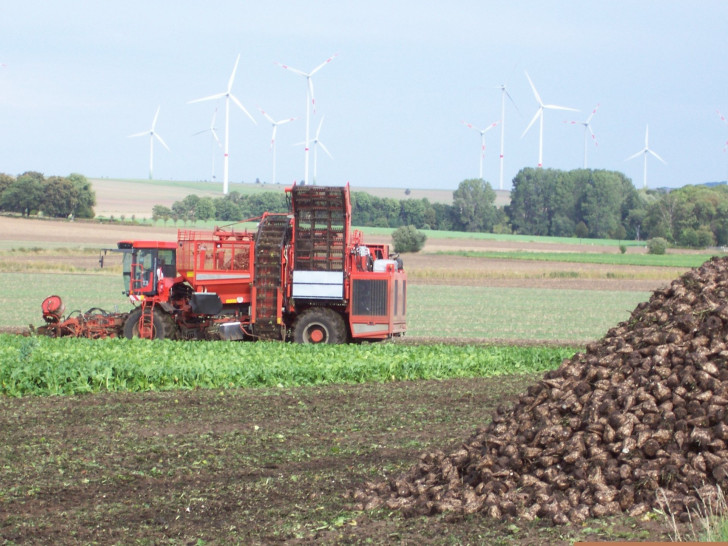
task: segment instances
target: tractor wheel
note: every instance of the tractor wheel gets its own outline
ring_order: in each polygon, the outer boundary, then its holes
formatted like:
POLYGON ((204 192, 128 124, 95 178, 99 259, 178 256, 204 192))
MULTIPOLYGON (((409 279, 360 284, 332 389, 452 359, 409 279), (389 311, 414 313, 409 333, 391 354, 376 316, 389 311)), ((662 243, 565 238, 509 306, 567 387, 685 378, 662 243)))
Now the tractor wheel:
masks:
MULTIPOLYGON (((152 339, 175 339, 177 332, 177 328, 173 316, 163 311, 159 310, 153 312, 152 329, 152 339)), ((128 340, 139 336, 139 322, 142 312, 142 308, 140 307, 132 311, 128 316, 124 324, 124 335, 128 340)))
POLYGON ((295 343, 317 343, 336 344, 343 343, 346 339, 346 329, 342 316, 330 309, 326 308, 317 308, 313 307, 303 312, 293 323, 293 335, 295 343))

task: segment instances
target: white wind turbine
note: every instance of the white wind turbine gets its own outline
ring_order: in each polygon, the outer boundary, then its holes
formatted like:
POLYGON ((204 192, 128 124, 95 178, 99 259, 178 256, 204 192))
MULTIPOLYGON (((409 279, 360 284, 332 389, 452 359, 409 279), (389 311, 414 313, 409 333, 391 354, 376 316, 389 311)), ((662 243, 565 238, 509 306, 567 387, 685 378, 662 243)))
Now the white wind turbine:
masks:
POLYGON ((270 115, 265 112, 262 108, 258 107, 258 108, 263 115, 272 125, 271 150, 272 150, 273 160, 272 182, 273 184, 277 183, 276 176, 276 149, 275 144, 276 134, 278 126, 295 120, 295 117, 287 118, 279 121, 275 121, 270 115))
POLYGON ((158 107, 154 116, 151 127, 149 130, 144 131, 130 135, 129 138, 149 135, 150 139, 150 152, 149 175, 149 179, 153 180, 153 161, 154 141, 155 137, 169 152, 170 149, 159 134, 155 132, 155 128, 160 109, 160 107, 158 107))
POLYGON ((212 137, 212 171, 211 180, 214 181, 216 177, 215 174, 215 158, 216 152, 215 147, 222 149, 222 145, 219 138, 217 134, 217 129, 215 126, 216 117, 217 113, 217 107, 216 107, 213 114, 210 126, 209 128, 195 133, 192 135, 194 136, 209 132, 211 133, 212 137))
POLYGON ((656 152, 649 148, 648 141, 648 126, 646 126, 645 139, 645 145, 641 150, 627 158, 626 160, 630 160, 642 155, 644 156, 643 179, 643 185, 644 189, 647 189, 647 157, 649 153, 665 164, 667 164, 664 159, 659 156, 656 152))
POLYGON ((229 185, 229 129, 230 99, 257 125, 256 121, 249 113, 238 99, 231 92, 240 57, 240 53, 237 58, 231 75, 229 79, 226 91, 202 98, 189 101, 188 104, 209 100, 213 100, 225 97, 225 131, 224 154, 223 194, 227 194, 229 185))
MULTIPOLYGON (((728 121, 726 119, 720 111, 716 110, 717 113, 721 120, 724 124, 728 125, 728 121)), ((728 139, 724 145, 723 152, 726 152, 728 149, 728 139)))
MULTIPOLYGON (((320 133, 324 118, 324 116, 322 116, 315 135, 314 139, 312 140, 314 149, 314 157, 313 180, 313 185, 316 185, 317 175, 317 149, 319 145, 329 157, 333 159, 332 155, 320 139, 320 133)), ((299 142, 294 145, 300 145, 305 144, 304 142, 299 142)))
POLYGON ((499 185, 499 189, 503 191, 504 163, 504 142, 505 120, 505 101, 506 95, 518 112, 518 109, 510 94, 509 94, 504 83, 499 86, 501 90, 501 117, 500 146, 500 164, 499 185))
POLYGON ((591 128, 590 123, 594 115, 597 111, 600 105, 598 103, 586 120, 582 122, 574 121, 565 121, 565 123, 569 123, 573 125, 580 125, 584 126, 584 169, 588 168, 587 167, 587 147, 588 139, 587 135, 590 134, 595 146, 599 146, 597 142, 596 137, 591 128))
POLYGON ((276 63, 283 68, 289 70, 306 78, 307 82, 306 97, 306 120, 305 147, 304 151, 305 157, 304 177, 305 175, 304 183, 308 184, 309 180, 308 176, 309 170, 309 144, 310 140, 309 136, 310 126, 310 105, 313 105, 313 109, 315 114, 315 101, 313 85, 311 77, 322 68, 333 60, 338 55, 334 54, 308 73, 281 63, 276 63))
POLYGON ((543 103, 527 71, 526 74, 534 95, 539 105, 539 107, 536 113, 522 134, 522 139, 538 118, 540 118, 539 149, 538 167, 541 168, 543 165, 542 157, 543 143, 543 114, 545 109, 560 110, 579 111, 576 109, 568 107, 546 104, 543 103))
POLYGON ((494 122, 485 128, 480 129, 469 123, 464 121, 461 121, 464 125, 479 132, 481 136, 481 146, 480 163, 479 176, 480 180, 483 180, 483 162, 485 154, 486 147, 485 138, 485 133, 491 129, 498 125, 499 121, 494 122))

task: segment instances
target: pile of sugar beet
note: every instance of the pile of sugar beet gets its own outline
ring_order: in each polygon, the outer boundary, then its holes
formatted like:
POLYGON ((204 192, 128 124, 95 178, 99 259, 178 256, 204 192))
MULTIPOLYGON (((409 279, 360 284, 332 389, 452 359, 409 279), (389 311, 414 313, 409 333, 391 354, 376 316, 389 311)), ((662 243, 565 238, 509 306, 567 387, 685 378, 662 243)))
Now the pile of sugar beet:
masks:
POLYGON ((622 512, 637 517, 657 507, 687 521, 689 512, 718 506, 716 502, 728 486, 728 258, 714 258, 654 292, 648 302, 640 303, 626 321, 609 330, 605 337, 591 344, 526 390, 512 407, 499 407, 489 424, 448 455, 441 451, 423 454, 416 465, 404 475, 348 493, 360 510, 387 507, 409 515, 448 512, 464 514, 481 513, 496 519, 519 518, 549 520, 558 525, 622 512))

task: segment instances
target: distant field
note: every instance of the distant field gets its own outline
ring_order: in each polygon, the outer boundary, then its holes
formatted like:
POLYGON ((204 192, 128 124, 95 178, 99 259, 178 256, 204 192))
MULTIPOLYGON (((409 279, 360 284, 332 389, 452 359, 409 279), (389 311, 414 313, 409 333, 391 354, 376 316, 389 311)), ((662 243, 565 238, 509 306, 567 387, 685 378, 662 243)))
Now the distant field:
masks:
MULTIPOLYGON (((91 178, 90 180, 97 197, 96 215, 104 217, 118 217, 123 214, 128 218, 132 215, 140 219, 151 217, 153 206, 157 204, 170 207, 174 201, 178 201, 191 194, 214 197, 222 196, 222 183, 212 182, 179 181, 119 180, 100 178, 91 178)), ((408 198, 417 199, 427 198, 432 203, 451 203, 454 189, 444 190, 410 188, 410 194, 406 196, 404 188, 377 188, 352 186, 351 191, 362 191, 381 198, 393 198, 399 200, 408 198)), ((244 194, 248 194, 268 191, 283 192, 286 185, 231 183, 229 189, 244 194)), ((496 205, 500 206, 508 203, 510 199, 510 191, 496 191, 496 205)))
MULTIPOLYGON (((627 318, 636 305, 650 296, 645 292, 636 292, 569 290, 543 290, 535 288, 505 288, 481 286, 425 286, 410 284, 408 291, 408 337, 431 338, 526 341, 557 341, 583 343, 602 336, 611 326, 627 318)), ((122 294, 121 275, 89 274, 0 273, 0 281, 5 288, 0 294, 0 327, 26 327, 30 324, 42 326, 41 305, 44 298, 52 294, 60 295, 66 305, 66 313, 76 310, 85 311, 95 306, 110 311, 128 311, 132 306, 122 294)))

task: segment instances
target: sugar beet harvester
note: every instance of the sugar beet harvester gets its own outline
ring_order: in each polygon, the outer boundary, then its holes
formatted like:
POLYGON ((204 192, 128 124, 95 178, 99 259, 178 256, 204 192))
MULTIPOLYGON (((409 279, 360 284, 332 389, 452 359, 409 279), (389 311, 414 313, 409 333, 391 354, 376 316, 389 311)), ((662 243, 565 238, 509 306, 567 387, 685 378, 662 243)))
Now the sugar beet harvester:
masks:
POLYGON ((211 232, 179 230, 177 242, 147 241, 124 241, 118 243, 118 251, 123 252, 123 275, 126 292, 135 307, 130 313, 109 313, 97 308, 63 317, 63 304, 57 295, 43 301, 43 318, 47 323, 37 331, 52 336, 103 337, 123 336, 156 339, 292 340, 301 343, 341 343, 350 340, 378 340, 404 335, 406 328, 406 274, 398 257, 390 254, 387 244, 364 244, 362 233, 352 229, 349 187, 295 186, 288 189, 290 214, 265 212, 259 219, 256 231, 217 228, 211 232))

